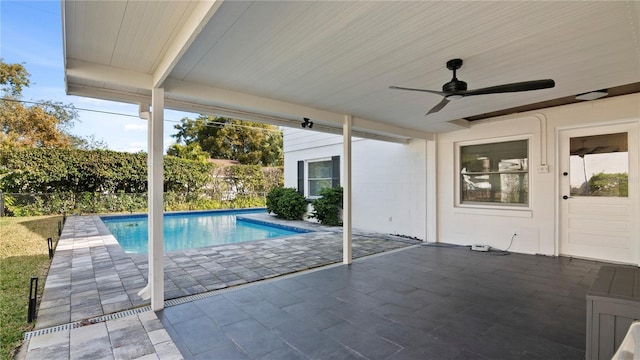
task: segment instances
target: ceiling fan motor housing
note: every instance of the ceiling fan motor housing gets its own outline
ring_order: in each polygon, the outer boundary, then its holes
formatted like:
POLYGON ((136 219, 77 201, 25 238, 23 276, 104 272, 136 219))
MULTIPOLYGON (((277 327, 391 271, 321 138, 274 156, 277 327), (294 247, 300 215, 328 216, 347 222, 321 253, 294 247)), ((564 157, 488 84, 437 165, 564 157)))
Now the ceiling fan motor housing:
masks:
POLYGON ((448 93, 454 93, 467 90, 467 83, 454 78, 449 82, 443 85, 442 90, 443 92, 448 93))
POLYGON ((458 80, 456 76, 456 70, 460 69, 463 63, 463 59, 452 59, 446 62, 446 66, 448 69, 453 71, 453 77, 451 81, 443 85, 442 90, 446 93, 454 93, 467 90, 467 83, 463 81, 458 80))
POLYGON ((447 60, 446 66, 448 69, 454 71, 461 68, 463 61, 462 59, 452 59, 448 61, 447 60))

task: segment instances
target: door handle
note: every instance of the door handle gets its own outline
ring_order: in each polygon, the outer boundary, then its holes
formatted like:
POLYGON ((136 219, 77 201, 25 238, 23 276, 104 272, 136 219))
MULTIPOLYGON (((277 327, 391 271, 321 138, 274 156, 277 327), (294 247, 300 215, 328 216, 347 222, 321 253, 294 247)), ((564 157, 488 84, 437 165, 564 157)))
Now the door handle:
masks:
POLYGON ((563 195, 562 198, 565 200, 569 199, 571 197, 567 195, 563 195))

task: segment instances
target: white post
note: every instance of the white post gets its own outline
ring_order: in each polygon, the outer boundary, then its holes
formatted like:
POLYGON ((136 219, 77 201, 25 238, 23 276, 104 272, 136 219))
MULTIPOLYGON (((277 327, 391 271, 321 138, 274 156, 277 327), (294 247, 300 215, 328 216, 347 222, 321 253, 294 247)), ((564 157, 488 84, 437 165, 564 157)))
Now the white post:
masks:
POLYGON ((426 140, 426 187, 426 236, 426 241, 431 243, 438 242, 438 235, 437 226, 438 222, 437 215, 437 204, 438 200, 437 185, 437 155, 436 151, 437 147, 437 140, 426 140))
POLYGON ((164 88, 154 88, 152 92, 152 109, 148 132, 149 136, 148 153, 148 206, 149 210, 148 219, 148 230, 149 240, 148 244, 149 268, 149 282, 151 298, 151 307, 154 312, 164 308, 163 238, 163 125, 164 103, 164 88))
POLYGON ((351 163, 352 153, 351 144, 352 122, 352 117, 349 115, 345 115, 343 127, 343 263, 348 265, 352 263, 352 211, 351 194, 352 190, 351 185, 351 163))

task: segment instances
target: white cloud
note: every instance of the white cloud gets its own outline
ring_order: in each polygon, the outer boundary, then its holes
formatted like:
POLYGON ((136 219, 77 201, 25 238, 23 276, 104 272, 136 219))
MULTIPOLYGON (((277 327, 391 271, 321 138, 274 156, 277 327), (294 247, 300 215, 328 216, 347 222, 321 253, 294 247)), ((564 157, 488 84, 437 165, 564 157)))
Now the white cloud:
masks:
POLYGON ((125 124, 124 129, 126 131, 146 131, 147 129, 147 124, 145 123, 141 124, 125 124))
POLYGON ((120 151, 134 153, 142 151, 145 152, 147 151, 147 146, 146 142, 131 142, 131 143, 121 146, 116 146, 115 151, 120 151))

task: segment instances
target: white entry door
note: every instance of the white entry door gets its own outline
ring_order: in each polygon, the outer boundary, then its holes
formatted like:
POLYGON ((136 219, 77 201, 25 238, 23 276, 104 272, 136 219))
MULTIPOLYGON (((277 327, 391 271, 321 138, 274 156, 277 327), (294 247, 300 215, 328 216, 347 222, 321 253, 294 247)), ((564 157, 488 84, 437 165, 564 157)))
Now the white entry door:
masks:
POLYGON ((611 125, 580 128, 561 131, 558 136, 560 156, 559 168, 560 176, 560 229, 559 254, 564 255, 638 265, 638 127, 637 122, 611 125))

